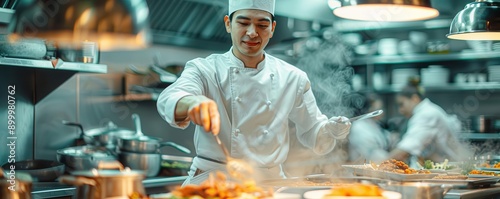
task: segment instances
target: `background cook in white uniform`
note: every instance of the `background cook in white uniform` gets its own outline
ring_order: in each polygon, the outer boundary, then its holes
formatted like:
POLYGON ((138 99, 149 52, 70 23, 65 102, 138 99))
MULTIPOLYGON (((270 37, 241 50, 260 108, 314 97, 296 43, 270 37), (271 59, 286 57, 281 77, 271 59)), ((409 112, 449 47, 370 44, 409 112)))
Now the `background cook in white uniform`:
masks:
POLYGON ((416 161, 420 161, 420 164, 423 165, 423 161, 428 160, 435 162, 443 162, 445 158, 454 161, 464 160, 471 156, 472 152, 462 143, 460 143, 457 134, 462 126, 460 122, 454 115, 449 115, 440 107, 424 97, 423 90, 418 86, 418 82, 412 82, 409 86, 405 87, 397 96, 397 100, 400 113, 409 118, 407 131, 396 147, 391 153, 390 157, 404 161, 411 157, 409 162, 411 167, 416 168, 416 161))
POLYGON ((328 119, 318 108, 306 74, 293 66, 262 51, 272 36, 276 22, 272 20, 274 11, 274 0, 229 0, 229 8, 232 19, 225 17, 226 29, 231 35, 234 44, 229 51, 223 54, 214 54, 206 58, 200 58, 189 61, 179 79, 162 92, 157 103, 160 115, 173 127, 186 128, 190 121, 196 124, 194 140, 197 156, 194 160, 187 183, 198 183, 206 179, 208 171, 217 170, 224 170, 224 165, 215 162, 225 160, 223 153, 217 145, 211 132, 218 135, 228 148, 232 157, 246 159, 257 168, 257 177, 272 178, 280 177, 280 164, 286 159, 289 148, 288 120, 293 121, 296 125, 298 139, 305 145, 312 148, 318 154, 328 153, 334 148, 336 139, 344 139, 349 132, 350 124, 346 117, 333 117, 328 119), (196 169, 206 171, 201 175, 194 177, 196 169), (217 161, 209 161, 199 157, 203 156, 217 161))

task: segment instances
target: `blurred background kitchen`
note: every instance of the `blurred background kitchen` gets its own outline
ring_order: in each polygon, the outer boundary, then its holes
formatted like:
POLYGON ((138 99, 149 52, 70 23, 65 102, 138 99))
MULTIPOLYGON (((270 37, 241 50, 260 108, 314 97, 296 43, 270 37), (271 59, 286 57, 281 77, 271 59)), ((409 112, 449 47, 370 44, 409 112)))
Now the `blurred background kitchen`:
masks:
MULTIPOLYGON (((222 18, 227 12, 227 0, 147 0, 152 43, 145 48, 135 49, 117 48, 107 52, 92 42, 83 43, 78 49, 56 46, 48 40, 26 40, 17 45, 7 44, 5 37, 0 44, 1 87, 0 98, 5 100, 0 107, 2 134, 0 138, 0 164, 6 163, 12 151, 4 150, 9 142, 7 131, 8 125, 7 86, 15 85, 16 109, 16 160, 41 159, 56 160, 56 150, 74 146, 82 130, 74 126, 64 125, 63 121, 80 123, 84 131, 106 127, 112 121, 117 127, 135 130, 132 114, 140 115, 143 133, 179 144, 193 150, 193 125, 185 130, 174 129, 165 123, 157 113, 155 100, 160 91, 174 81, 182 71, 185 62, 196 57, 204 57, 215 52, 226 52, 230 46, 230 39, 223 26, 222 18)), ((351 117, 349 108, 342 107, 341 96, 336 96, 340 89, 350 92, 376 92, 384 101, 386 127, 396 132, 403 132, 405 121, 398 112, 394 96, 406 83, 409 77, 419 77, 429 99, 442 107, 451 114, 456 114, 462 122, 461 138, 477 147, 475 152, 478 157, 499 154, 500 126, 500 114, 497 109, 500 95, 500 42, 451 40, 447 38, 453 17, 472 0, 433 0, 431 5, 439 11, 439 16, 428 20, 405 22, 368 22, 348 20, 334 16, 327 0, 276 0, 276 31, 266 52, 283 59, 306 71, 310 77, 320 105, 327 114, 341 113, 351 117), (330 73, 337 76, 322 76, 330 73)), ((7 34, 17 0, 3 0, 0 15, 3 35, 7 34)), ((161 154, 192 157, 195 153, 186 154, 171 147, 162 147, 161 154)))

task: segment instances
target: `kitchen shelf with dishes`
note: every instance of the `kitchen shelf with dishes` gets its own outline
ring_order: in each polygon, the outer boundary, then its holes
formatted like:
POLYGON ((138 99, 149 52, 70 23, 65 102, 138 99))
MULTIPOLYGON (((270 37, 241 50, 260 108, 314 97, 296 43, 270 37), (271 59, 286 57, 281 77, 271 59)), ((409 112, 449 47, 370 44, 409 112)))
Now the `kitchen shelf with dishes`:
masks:
MULTIPOLYGON (((481 83, 477 83, 467 84, 461 83, 455 84, 451 83, 443 85, 423 85, 424 89, 428 92, 439 91, 463 91, 496 90, 500 90, 500 82, 483 82, 481 83)), ((396 93, 402 90, 402 85, 389 85, 387 86, 386 86, 371 90, 367 89, 360 90, 363 91, 375 91, 378 93, 396 93)))
POLYGON ((396 55, 379 55, 356 57, 352 65, 380 64, 403 64, 408 63, 431 62, 443 61, 460 60, 467 60, 490 59, 500 59, 500 51, 487 51, 485 52, 465 52, 442 54, 418 54, 396 55))
POLYGON ((459 134, 459 138, 466 140, 500 140, 500 133, 478 133, 468 132, 464 132, 459 134))
POLYGON ((102 64, 81 63, 77 62, 63 62, 59 64, 53 64, 53 62, 46 60, 23 59, 19 58, 14 58, 0 57, 0 66, 25 67, 38 69, 42 69, 63 70, 80 72, 101 73, 107 73, 107 66, 102 64))

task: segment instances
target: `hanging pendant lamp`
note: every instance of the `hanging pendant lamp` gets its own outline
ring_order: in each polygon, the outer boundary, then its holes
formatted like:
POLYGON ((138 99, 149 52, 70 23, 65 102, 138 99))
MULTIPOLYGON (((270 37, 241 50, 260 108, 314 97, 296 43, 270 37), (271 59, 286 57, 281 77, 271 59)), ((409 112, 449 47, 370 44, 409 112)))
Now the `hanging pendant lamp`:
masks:
POLYGON ((453 20, 450 27, 450 31, 447 37, 451 39, 466 40, 500 40, 500 0, 477 0, 474 2, 470 3, 465 6, 465 8, 456 15, 453 20))
POLYGON ((98 43, 100 50, 106 51, 119 49, 121 50, 138 49, 146 47, 150 42, 151 38, 148 19, 149 11, 145 0, 35 0, 19 0, 16 11, 9 25, 9 29, 11 38, 40 38, 56 42, 60 45, 78 46, 84 42, 89 41, 98 43))
POLYGON ((437 9, 431 7, 430 0, 329 0, 328 4, 332 8, 335 15, 342 18, 354 20, 373 21, 389 21, 387 22, 396 21, 412 21, 430 19, 439 16, 439 13, 437 9))

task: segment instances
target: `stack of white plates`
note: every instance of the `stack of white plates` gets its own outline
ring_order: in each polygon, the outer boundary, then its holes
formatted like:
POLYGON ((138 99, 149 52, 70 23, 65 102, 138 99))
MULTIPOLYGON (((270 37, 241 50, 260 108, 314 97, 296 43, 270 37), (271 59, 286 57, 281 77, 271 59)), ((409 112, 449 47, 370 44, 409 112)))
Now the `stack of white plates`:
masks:
POLYGON ((432 86, 440 85, 444 85, 448 83, 449 75, 449 69, 445 68, 439 65, 431 65, 427 68, 423 68, 421 69, 421 73, 422 85, 434 85, 432 86))
POLYGON ((488 81, 493 82, 500 82, 500 65, 492 65, 488 66, 488 81))
POLYGON ((491 51, 492 49, 492 41, 488 40, 468 40, 466 41, 468 45, 473 51, 478 52, 484 52, 491 51))
POLYGON ((418 75, 418 69, 414 68, 399 68, 401 69, 396 69, 392 70, 392 82, 393 86, 398 87, 408 85, 409 79, 411 77, 419 76, 418 75))

